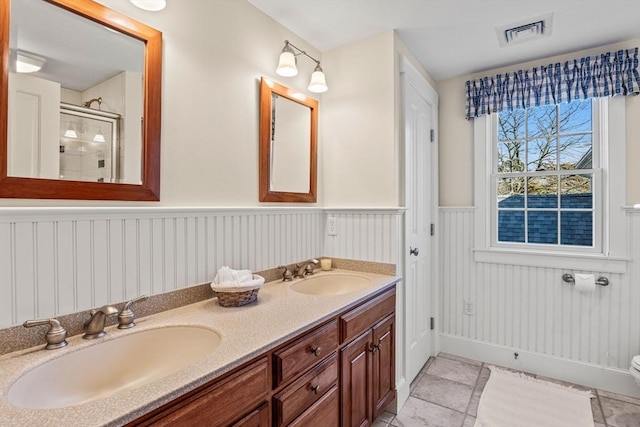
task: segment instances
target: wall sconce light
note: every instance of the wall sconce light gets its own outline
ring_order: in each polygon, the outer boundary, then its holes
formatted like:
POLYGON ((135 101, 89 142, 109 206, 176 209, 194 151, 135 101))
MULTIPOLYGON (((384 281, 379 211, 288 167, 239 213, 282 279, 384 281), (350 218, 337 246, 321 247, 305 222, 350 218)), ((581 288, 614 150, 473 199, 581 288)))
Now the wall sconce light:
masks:
POLYGON ((34 55, 27 54, 23 52, 18 52, 16 55, 16 71, 19 73, 31 73, 39 71, 43 66, 46 61, 44 58, 38 57, 34 55))
POLYGON ((130 0, 132 4, 144 10, 151 11, 158 11, 163 10, 166 6, 166 0, 130 0))
POLYGON ((285 40, 285 44, 282 50, 277 68, 276 73, 282 76, 289 77, 297 75, 297 56, 303 55, 309 58, 315 62, 316 66, 312 74, 308 90, 315 93, 322 93, 328 90, 324 73, 320 65, 320 61, 319 61, 300 49, 293 45, 287 40, 285 40))

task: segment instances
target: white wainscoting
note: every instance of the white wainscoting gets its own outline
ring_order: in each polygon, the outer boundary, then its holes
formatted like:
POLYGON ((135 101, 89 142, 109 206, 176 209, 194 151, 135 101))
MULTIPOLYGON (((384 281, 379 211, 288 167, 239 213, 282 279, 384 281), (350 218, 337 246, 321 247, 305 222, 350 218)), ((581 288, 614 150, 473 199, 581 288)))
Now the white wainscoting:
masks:
POLYGON ((400 266, 401 243, 403 238, 402 222, 404 213, 404 209, 326 209, 326 216, 336 218, 337 236, 325 236, 324 249, 323 254, 331 257, 362 260, 376 262, 396 264, 400 266))
POLYGON ((219 267, 226 265, 236 268, 247 268, 257 271, 322 255, 325 211, 312 208, 210 209, 198 208, 134 208, 112 209, 108 208, 28 209, 0 210, 0 327, 15 325, 27 319, 56 316, 122 301, 144 294, 155 294, 211 281, 219 267))
MULTIPOLYGON (((326 217, 336 218, 336 236, 325 235, 323 255, 330 257, 362 260, 376 262, 396 264, 397 268, 396 275, 404 276, 404 261, 402 256, 403 250, 404 234, 403 223, 405 210, 396 208, 386 209, 376 208, 372 209, 326 209, 326 217)), ((396 287, 396 386, 398 397, 395 402, 396 410, 400 410, 409 396, 409 386, 405 345, 408 341, 406 337, 406 301, 404 284, 401 280, 396 287)))
POLYGON ((439 323, 441 328, 441 350, 455 353, 546 375, 551 375, 579 383, 628 394, 640 393, 632 384, 628 370, 632 356, 640 353, 640 211, 627 210, 628 261, 626 274, 592 271, 575 271, 552 268, 475 262, 472 254, 474 208, 440 208, 440 222, 442 319, 439 323), (560 278, 565 272, 576 273, 589 273, 607 276, 611 284, 607 287, 597 287, 595 293, 579 293, 560 278), (463 314, 463 303, 466 298, 474 304, 475 314, 471 316, 463 314), (516 351, 520 353, 517 361, 512 354, 516 351))

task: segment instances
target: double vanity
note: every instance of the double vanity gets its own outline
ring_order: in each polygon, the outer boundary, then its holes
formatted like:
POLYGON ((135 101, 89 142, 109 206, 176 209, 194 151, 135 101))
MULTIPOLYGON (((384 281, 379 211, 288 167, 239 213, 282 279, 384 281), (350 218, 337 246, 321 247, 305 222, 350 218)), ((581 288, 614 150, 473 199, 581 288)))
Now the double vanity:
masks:
POLYGON ((395 397, 395 285, 399 277, 334 269, 291 282, 273 281, 262 287, 257 302, 242 307, 226 308, 219 306, 215 298, 138 319, 134 328, 124 330, 109 326, 103 339, 86 341, 77 336, 68 339, 69 345, 61 349, 46 351, 41 346, 0 356, 0 409, 4 425, 215 425, 271 426, 356 425, 371 423, 395 397))

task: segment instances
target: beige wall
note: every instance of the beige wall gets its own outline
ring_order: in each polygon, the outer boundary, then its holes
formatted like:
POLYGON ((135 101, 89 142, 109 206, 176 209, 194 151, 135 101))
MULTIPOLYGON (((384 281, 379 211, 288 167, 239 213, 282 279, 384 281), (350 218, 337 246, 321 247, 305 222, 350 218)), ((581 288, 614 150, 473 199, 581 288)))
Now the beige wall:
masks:
POLYGON ((321 108, 322 141, 324 161, 322 171, 325 194, 324 203, 328 207, 347 206, 398 206, 397 163, 395 142, 394 77, 394 33, 389 31, 384 33, 323 53, 323 66, 327 74, 327 82, 331 89, 322 96, 324 104, 321 108))
MULTIPOLYGON (((465 81, 473 79, 519 69, 525 69, 554 62, 558 62, 611 50, 636 47, 640 44, 640 39, 543 59, 468 75, 439 82, 437 87, 440 97, 439 123, 440 127, 440 165, 440 206, 473 206, 473 120, 465 120, 465 81)), ((640 131, 640 96, 628 96, 626 100, 627 109, 626 113, 627 133, 626 138, 627 174, 627 204, 640 203, 640 131)))

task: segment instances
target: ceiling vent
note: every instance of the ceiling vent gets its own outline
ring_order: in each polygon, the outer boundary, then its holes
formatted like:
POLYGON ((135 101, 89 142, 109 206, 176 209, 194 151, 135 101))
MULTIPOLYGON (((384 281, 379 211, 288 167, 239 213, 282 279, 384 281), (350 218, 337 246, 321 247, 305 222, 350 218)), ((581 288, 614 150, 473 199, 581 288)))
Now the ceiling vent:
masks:
POLYGON ((525 42, 550 36, 552 28, 552 14, 548 14, 543 16, 530 19, 507 25, 502 27, 496 28, 500 48, 514 44, 525 42))

